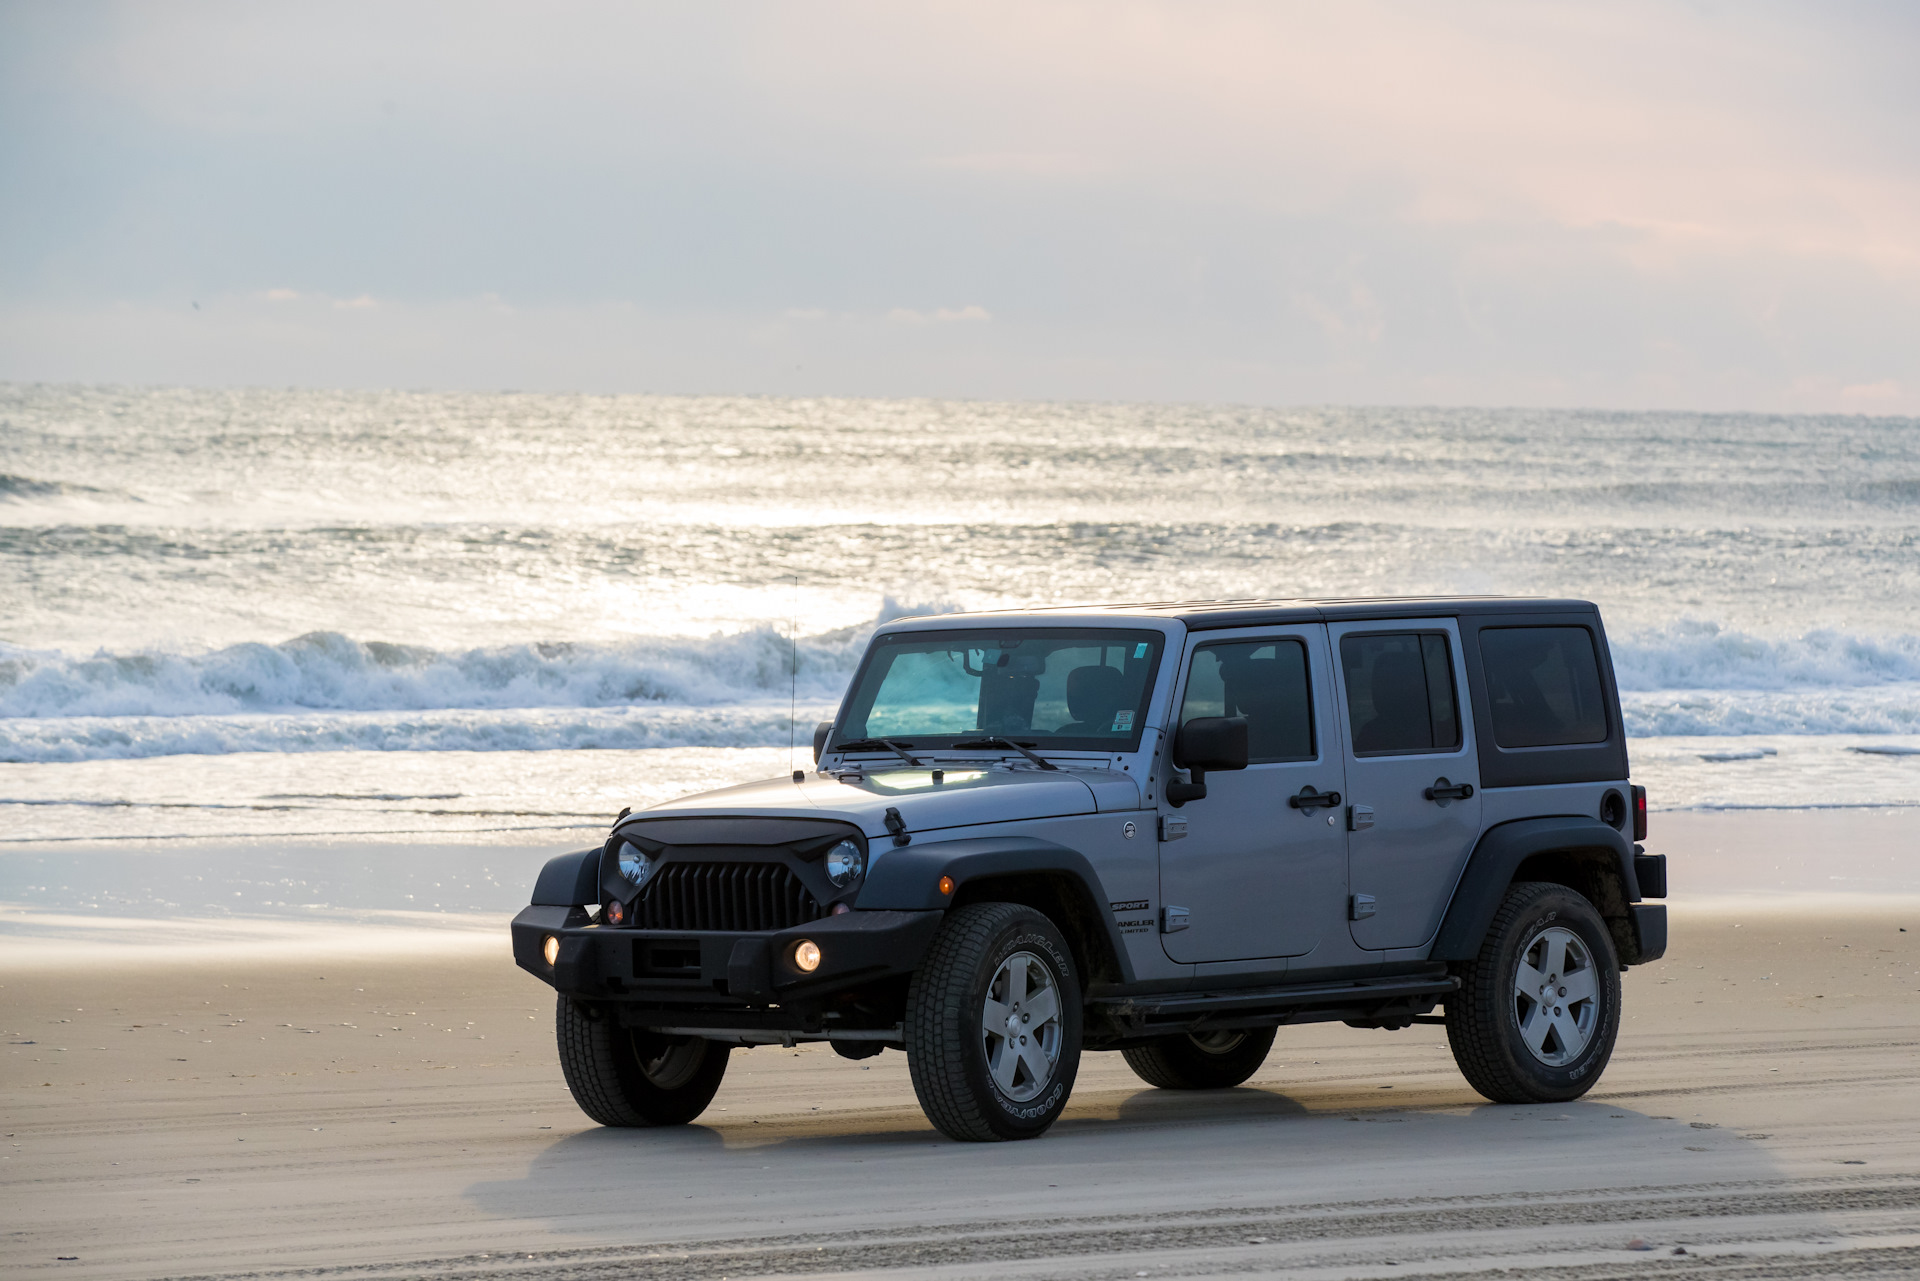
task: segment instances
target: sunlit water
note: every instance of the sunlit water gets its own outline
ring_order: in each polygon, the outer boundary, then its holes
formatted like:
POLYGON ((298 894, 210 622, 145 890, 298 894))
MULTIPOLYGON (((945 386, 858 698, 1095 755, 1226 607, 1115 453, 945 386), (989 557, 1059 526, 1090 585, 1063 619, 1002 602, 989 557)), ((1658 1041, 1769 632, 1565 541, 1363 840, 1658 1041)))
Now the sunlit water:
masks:
MULTIPOLYGON (((1889 419, 1459 410, 1264 410, 1228 407, 47 388, 0 385, 0 841, 56 862, 50 848, 125 839, 571 844, 601 828, 618 808, 789 767, 788 742, 834 703, 875 620, 924 609, 1185 598, 1503 592, 1590 597, 1607 616, 1640 778, 1661 807, 1920 804, 1920 421, 1889 419)), ((0 857, 0 900, 20 901, 49 879, 0 857)))

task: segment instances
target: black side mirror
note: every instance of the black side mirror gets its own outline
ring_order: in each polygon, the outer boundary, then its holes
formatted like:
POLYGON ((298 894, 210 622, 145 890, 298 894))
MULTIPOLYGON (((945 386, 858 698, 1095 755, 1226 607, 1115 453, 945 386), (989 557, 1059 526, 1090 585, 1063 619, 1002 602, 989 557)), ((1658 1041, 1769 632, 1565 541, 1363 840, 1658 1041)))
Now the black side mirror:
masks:
POLYGON ((813 760, 818 763, 824 752, 833 727, 833 721, 819 721, 814 728, 813 737, 813 760))
POLYGON ((1249 762, 1248 721, 1243 717, 1203 717, 1190 720, 1183 724, 1175 736, 1172 754, 1173 765, 1188 770, 1191 782, 1169 782, 1164 790, 1168 802, 1178 809, 1188 801, 1206 798, 1207 790, 1204 776, 1207 771, 1245 769, 1249 762))

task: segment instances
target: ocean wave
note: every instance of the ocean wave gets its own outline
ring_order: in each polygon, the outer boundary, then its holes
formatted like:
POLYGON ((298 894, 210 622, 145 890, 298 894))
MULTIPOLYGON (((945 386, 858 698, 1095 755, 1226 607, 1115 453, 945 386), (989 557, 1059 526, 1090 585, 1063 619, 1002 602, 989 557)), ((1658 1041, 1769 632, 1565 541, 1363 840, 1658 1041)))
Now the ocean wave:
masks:
POLYGON ((804 699, 791 715, 785 699, 720 707, 541 708, 504 710, 446 709, 424 712, 276 713, 179 717, 80 717, 0 720, 0 763, 59 763, 168 756, 345 751, 473 752, 634 749, 682 747, 779 747, 792 740, 803 753, 810 749, 812 724, 833 714, 834 703, 804 699))
POLYGON ((19 501, 81 495, 99 495, 115 492, 73 482, 47 481, 10 473, 0 473, 0 501, 19 501))
POLYGON ((838 698, 874 627, 903 615, 943 611, 943 606, 904 607, 890 600, 873 623, 794 640, 770 627, 704 638, 668 637, 597 643, 533 643, 452 651, 355 639, 333 632, 313 632, 282 643, 243 643, 204 653, 159 649, 83 656, 0 645, 0 718, 129 717, 202 717, 248 712, 621 707, 639 704, 715 705, 794 691, 807 699, 838 698))
MULTIPOLYGON (((890 601, 874 622, 798 640, 798 674, 789 676, 795 643, 771 627, 707 637, 642 638, 601 643, 533 643, 456 651, 364 641, 321 631, 276 644, 250 643, 199 653, 162 649, 80 656, 0 645, 0 759, 45 761, 240 751, 541 749, 672 746, 769 746, 785 743, 788 684, 809 707, 829 709, 836 703, 874 627, 908 613, 943 612, 944 606, 904 607, 890 601)), ((1768 639, 1702 622, 1680 622, 1661 629, 1628 633, 1612 642, 1625 720, 1630 735, 1920 734, 1920 637, 1816 631, 1791 639, 1768 639)))
POLYGON ((1920 635, 1867 635, 1820 629, 1793 638, 1768 639, 1706 621, 1681 620, 1661 628, 1636 631, 1609 638, 1617 678, 1621 691, 1690 690, 1783 690, 1812 687, 1845 688, 1920 681, 1920 635))
POLYGON ((1920 734, 1920 681, 1871 688, 1847 687, 1808 688, 1788 691, 1700 690, 1621 691, 1623 718, 1629 737, 1862 734, 1920 734))

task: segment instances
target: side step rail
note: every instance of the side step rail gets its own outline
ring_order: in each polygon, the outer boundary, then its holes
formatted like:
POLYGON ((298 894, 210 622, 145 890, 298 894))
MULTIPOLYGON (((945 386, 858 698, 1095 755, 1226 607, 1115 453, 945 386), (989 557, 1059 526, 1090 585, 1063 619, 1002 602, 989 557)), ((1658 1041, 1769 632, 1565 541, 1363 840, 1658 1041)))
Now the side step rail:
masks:
POLYGON ((1130 997, 1095 998, 1089 1005, 1116 1025, 1138 1032, 1153 1026, 1195 1026, 1225 1019, 1269 1022, 1308 1021, 1318 1012, 1334 1018, 1334 1011, 1369 1013, 1395 1003, 1444 996, 1458 989, 1457 979, 1443 974, 1345 982, 1130 997))

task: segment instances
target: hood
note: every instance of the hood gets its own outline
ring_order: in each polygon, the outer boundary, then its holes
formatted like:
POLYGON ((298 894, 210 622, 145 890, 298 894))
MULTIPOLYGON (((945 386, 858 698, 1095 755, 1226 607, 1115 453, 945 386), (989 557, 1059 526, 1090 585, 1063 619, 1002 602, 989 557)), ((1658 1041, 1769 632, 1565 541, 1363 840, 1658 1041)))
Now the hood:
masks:
POLYGON ((670 801, 637 813, 635 817, 705 815, 834 818, 854 824, 872 840, 886 835, 885 812, 897 807, 910 833, 978 824, 1069 816, 1139 806, 1139 789, 1128 776, 1112 770, 946 769, 943 783, 933 784, 928 769, 877 769, 852 783, 810 773, 799 783, 780 778, 701 793, 670 801))

